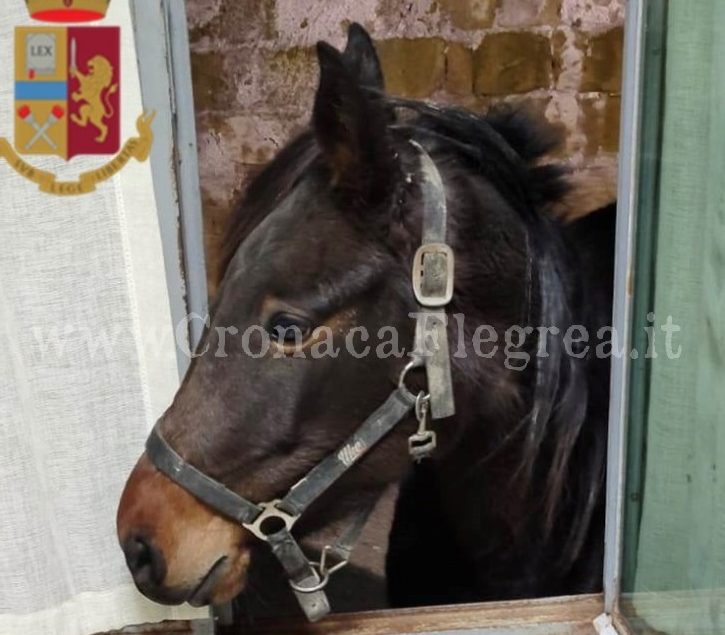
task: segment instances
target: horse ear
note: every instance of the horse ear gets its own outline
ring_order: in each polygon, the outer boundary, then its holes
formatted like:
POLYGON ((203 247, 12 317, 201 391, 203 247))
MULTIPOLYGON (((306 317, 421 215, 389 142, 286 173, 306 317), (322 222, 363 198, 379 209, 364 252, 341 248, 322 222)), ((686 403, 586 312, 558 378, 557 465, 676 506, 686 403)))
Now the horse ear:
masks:
POLYGON ((379 202, 389 191, 396 165, 387 132, 387 116, 381 101, 367 94, 361 86, 341 53, 326 43, 321 42, 316 45, 320 67, 320 81, 315 100, 313 115, 313 127, 326 162, 333 174, 333 185, 338 189, 371 203, 379 202))
POLYGON ((384 79, 379 59, 372 40, 369 34, 360 24, 354 22, 349 26, 347 44, 343 54, 346 62, 362 86, 382 92, 384 91, 384 79))

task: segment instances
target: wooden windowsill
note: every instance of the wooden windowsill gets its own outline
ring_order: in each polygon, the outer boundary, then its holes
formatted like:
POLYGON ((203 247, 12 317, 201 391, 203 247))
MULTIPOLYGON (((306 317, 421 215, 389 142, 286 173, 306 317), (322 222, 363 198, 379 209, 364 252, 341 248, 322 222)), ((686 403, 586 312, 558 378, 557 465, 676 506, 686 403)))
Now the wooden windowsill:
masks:
POLYGON ((301 620, 266 620, 252 626, 220 628, 220 635, 327 635, 353 632, 357 635, 391 635, 475 629, 477 634, 506 629, 507 635, 520 632, 541 635, 590 635, 594 633, 592 622, 603 610, 603 600, 601 595, 585 595, 546 599, 499 602, 385 611, 331 615, 317 624, 310 624, 301 620))

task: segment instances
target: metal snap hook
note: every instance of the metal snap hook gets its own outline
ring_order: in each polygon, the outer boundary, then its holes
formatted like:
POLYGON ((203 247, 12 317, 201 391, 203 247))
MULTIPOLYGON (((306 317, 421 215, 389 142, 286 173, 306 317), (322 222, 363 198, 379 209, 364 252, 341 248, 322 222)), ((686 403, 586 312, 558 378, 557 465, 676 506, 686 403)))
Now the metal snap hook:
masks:
POLYGON ((415 399, 415 412, 416 418, 419 423, 427 418, 430 401, 430 394, 420 391, 415 399))
POLYGON ((416 397, 415 406, 415 412, 418 423, 418 427, 417 432, 410 436, 408 442, 409 454, 416 463, 431 456, 437 447, 437 437, 436 432, 427 428, 430 397, 430 395, 420 391, 416 397))

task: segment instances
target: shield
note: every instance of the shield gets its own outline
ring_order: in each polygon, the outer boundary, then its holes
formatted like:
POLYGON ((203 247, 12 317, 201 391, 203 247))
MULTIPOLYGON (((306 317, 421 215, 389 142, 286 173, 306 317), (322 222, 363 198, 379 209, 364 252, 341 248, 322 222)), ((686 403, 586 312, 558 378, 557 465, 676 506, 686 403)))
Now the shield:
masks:
POLYGON ((15 35, 15 146, 18 153, 33 155, 56 155, 68 160, 77 155, 109 155, 118 152, 120 143, 120 29, 116 27, 17 27, 15 35))

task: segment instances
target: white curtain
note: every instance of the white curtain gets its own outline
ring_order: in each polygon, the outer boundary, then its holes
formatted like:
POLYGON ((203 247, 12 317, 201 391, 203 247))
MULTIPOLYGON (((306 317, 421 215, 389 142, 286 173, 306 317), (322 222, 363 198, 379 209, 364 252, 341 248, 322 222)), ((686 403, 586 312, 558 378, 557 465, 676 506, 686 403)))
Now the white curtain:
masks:
MULTIPOLYGON (((148 602, 134 589, 115 538, 115 511, 123 483, 140 452, 148 429, 170 401, 179 381, 150 166, 132 161, 117 177, 99 186, 98 192, 69 199, 42 194, 2 161, 0 175, 0 635, 85 635, 131 624, 204 615, 187 607, 172 609, 148 602)), ((105 24, 122 26, 123 139, 136 135, 134 123, 142 108, 130 12, 127 0, 114 0, 105 24)), ((0 136, 13 138, 13 27, 31 24, 23 0, 4 1, 0 18, 0 136)), ((63 168, 63 177, 70 178, 98 166, 98 159, 79 157, 63 168)), ((33 158, 34 165, 57 171, 59 160, 33 158)))

